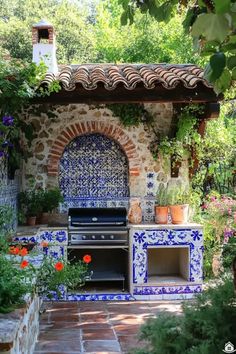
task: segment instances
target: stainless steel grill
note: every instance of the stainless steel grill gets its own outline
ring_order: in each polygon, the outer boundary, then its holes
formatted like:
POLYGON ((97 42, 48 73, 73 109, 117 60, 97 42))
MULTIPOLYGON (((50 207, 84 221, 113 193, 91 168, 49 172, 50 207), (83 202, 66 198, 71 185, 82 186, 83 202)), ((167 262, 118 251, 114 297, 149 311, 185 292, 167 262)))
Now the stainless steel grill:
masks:
POLYGON ((127 245, 128 243, 127 215, 126 208, 70 208, 68 216, 69 232, 69 244, 72 245, 127 245))
POLYGON ((122 283, 122 291, 124 291, 127 283, 128 275, 128 252, 129 246, 127 220, 127 212, 125 208, 70 208, 68 213, 69 235, 69 258, 73 260, 82 258, 83 254, 88 253, 92 256, 92 261, 91 265, 92 275, 90 279, 85 282, 89 284, 106 284, 108 281, 110 285, 115 282, 122 283))

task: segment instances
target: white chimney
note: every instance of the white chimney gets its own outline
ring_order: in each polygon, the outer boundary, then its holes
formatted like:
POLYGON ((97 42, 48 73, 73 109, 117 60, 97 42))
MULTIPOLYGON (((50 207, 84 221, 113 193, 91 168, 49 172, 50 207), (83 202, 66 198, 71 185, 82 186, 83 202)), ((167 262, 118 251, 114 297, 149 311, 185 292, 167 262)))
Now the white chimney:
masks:
POLYGON ((33 25, 32 30, 33 53, 33 62, 39 64, 41 60, 45 63, 48 68, 48 72, 56 74, 58 71, 57 61, 56 57, 56 53, 55 34, 53 26, 45 20, 41 20, 38 24, 33 25))

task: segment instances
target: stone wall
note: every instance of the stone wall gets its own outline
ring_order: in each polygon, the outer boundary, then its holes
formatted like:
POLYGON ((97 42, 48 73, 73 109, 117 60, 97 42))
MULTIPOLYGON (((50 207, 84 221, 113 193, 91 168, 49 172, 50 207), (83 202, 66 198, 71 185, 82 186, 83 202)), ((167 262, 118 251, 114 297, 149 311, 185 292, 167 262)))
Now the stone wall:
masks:
POLYGON ((39 330, 39 313, 40 301, 38 297, 34 297, 34 299, 29 301, 25 308, 20 309, 5 315, 0 315, 0 354, 31 354, 34 352, 34 348, 37 338, 39 330))
POLYGON ((8 225, 8 220, 6 220, 6 224, 7 228, 10 228, 15 229, 17 225, 17 200, 18 186, 18 181, 17 177, 13 180, 8 180, 7 173, 7 169, 6 160, 2 158, 1 160, 0 158, 0 206, 8 207, 12 208, 13 216, 12 225, 8 225))
MULTIPOLYGON (((58 185, 58 162, 65 147, 75 136, 87 133, 100 132, 115 140, 120 144, 128 158, 129 166, 129 178, 130 196, 149 200, 149 204, 149 206, 143 206, 147 209, 154 206, 152 202, 150 205, 150 200, 154 200, 155 195, 159 184, 162 183, 166 184, 170 179, 170 165, 169 161, 155 160, 148 148, 148 146, 153 138, 153 132, 142 124, 137 127, 124 127, 118 117, 114 117, 111 111, 104 106, 103 108, 90 107, 84 104, 69 104, 71 105, 57 106, 52 107, 47 105, 39 107, 31 107, 27 114, 27 120, 33 123, 37 137, 33 141, 31 150, 32 156, 24 165, 22 187, 26 188, 30 177, 33 177, 37 186, 45 188, 58 185)), ((163 133, 168 133, 172 123, 173 109, 171 104, 167 103, 151 104, 145 104, 145 108, 153 115, 157 129, 163 133)), ((174 179, 174 183, 188 178, 187 164, 183 164, 178 178, 174 179)))

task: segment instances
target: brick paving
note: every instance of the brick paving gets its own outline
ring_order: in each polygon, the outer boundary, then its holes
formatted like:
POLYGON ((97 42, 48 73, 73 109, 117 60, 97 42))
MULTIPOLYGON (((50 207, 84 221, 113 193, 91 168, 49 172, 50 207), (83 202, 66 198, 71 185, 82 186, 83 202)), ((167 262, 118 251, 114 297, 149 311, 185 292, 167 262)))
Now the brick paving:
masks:
POLYGON ((70 303, 66 302, 56 303, 41 316, 40 323, 40 333, 35 349, 35 354, 61 354, 65 353, 69 354, 116 354, 121 353, 126 354, 134 348, 145 347, 145 342, 138 341, 138 333, 141 325, 149 318, 154 316, 161 311, 168 311, 176 313, 181 313, 181 301, 160 302, 150 301, 142 302, 136 301, 134 302, 84 302, 70 303))

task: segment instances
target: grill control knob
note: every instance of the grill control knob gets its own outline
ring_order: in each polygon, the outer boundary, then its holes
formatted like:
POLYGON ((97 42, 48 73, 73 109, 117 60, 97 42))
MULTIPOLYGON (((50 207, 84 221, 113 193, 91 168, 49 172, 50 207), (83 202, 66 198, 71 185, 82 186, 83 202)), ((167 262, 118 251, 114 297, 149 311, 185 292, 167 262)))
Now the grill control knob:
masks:
POLYGON ((101 239, 105 239, 105 236, 103 235, 101 235, 101 239))
POLYGON ((84 236, 83 234, 82 239, 85 240, 86 238, 85 234, 84 236))
POLYGON ((110 235, 110 239, 114 239, 114 235, 110 235))
POLYGON ((96 238, 96 236, 94 235, 92 235, 92 239, 95 240, 96 238))

